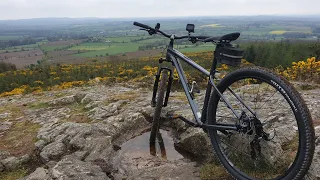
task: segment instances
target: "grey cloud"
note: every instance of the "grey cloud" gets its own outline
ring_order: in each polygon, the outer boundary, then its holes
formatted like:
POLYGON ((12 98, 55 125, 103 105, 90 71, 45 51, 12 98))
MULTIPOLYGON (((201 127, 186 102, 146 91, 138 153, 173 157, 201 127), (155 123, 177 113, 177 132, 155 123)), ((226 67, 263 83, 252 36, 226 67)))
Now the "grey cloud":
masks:
POLYGON ((0 19, 17 19, 26 18, 49 17, 101 17, 105 18, 110 17, 154 17, 183 16, 204 15, 208 16, 223 15, 260 15, 275 14, 279 15, 284 14, 318 14, 318 8, 320 4, 319 0, 242 0, 160 0, 162 1, 156 0, 0 0, 0 19))

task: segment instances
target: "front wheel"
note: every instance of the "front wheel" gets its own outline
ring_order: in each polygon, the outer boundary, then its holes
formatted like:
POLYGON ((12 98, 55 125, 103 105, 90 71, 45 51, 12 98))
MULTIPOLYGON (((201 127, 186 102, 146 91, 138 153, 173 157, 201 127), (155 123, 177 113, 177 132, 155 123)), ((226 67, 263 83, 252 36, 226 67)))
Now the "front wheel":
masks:
POLYGON ((314 130, 311 116, 307 107, 300 95, 288 81, 281 77, 266 69, 258 67, 251 67, 247 68, 242 68, 228 74, 218 85, 219 90, 238 114, 242 115, 239 120, 227 106, 225 102, 221 99, 216 91, 214 90, 209 102, 208 113, 208 124, 235 124, 241 129, 238 131, 223 131, 208 129, 213 147, 220 161, 230 174, 237 179, 283 179, 287 180, 302 179, 307 172, 311 163, 314 151, 314 130), (241 103, 233 93, 240 97, 244 103, 241 103), (253 113, 247 109, 244 105, 245 104, 252 109, 253 113))
POLYGON ((159 87, 157 91, 156 105, 154 111, 152 126, 150 134, 149 142, 150 144, 150 154, 155 155, 156 155, 156 137, 160 135, 156 135, 159 134, 160 120, 161 111, 163 106, 164 100, 168 79, 168 71, 166 70, 162 70, 160 76, 160 82, 159 87))

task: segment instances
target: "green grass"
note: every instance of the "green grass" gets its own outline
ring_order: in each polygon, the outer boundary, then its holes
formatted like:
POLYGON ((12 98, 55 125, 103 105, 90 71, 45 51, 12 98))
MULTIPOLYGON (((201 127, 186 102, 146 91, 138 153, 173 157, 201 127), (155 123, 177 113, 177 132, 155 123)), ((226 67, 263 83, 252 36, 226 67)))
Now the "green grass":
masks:
POLYGON ((117 45, 114 44, 109 47, 109 46, 102 47, 96 46, 92 47, 86 47, 92 49, 92 51, 78 54, 77 54, 73 56, 82 57, 94 57, 102 55, 102 56, 106 56, 106 53, 108 53, 108 55, 112 55, 117 54, 128 52, 133 52, 138 51, 139 47, 139 44, 133 43, 121 43, 117 45), (98 48, 96 47, 99 47, 100 50, 93 50, 98 48))
POLYGON ((21 168, 13 171, 1 172, 0 175, 0 179, 3 180, 14 180, 19 179, 27 175, 28 170, 24 168, 21 168))
POLYGON ((80 44, 80 45, 69 48, 68 50, 82 50, 95 51, 108 49, 115 46, 114 44, 116 43, 84 43, 80 44))
POLYGON ((141 41, 137 41, 137 43, 146 44, 152 43, 158 41, 167 40, 167 41, 169 45, 169 39, 165 38, 153 37, 155 38, 142 40, 141 41))
POLYGON ((131 42, 131 40, 137 39, 141 37, 133 36, 122 36, 120 37, 107 37, 106 40, 109 40, 113 42, 119 42, 117 43, 127 42, 131 42))
POLYGON ((30 45, 25 45, 10 47, 9 47, 5 49, 9 51, 12 50, 20 50, 21 48, 28 49, 32 49, 36 47, 37 49, 38 45, 39 44, 28 44, 30 45))
POLYGON ((66 45, 61 45, 53 46, 49 46, 43 45, 45 46, 41 46, 41 49, 46 52, 53 51, 56 49, 59 49, 67 47, 66 45))
POLYGON ((38 49, 38 45, 42 45, 46 43, 47 42, 39 42, 35 44, 24 45, 18 46, 9 47, 4 49, 5 50, 0 50, 0 53, 3 53, 7 51, 10 52, 20 52, 23 47, 24 51, 26 51, 38 49))
POLYGON ((229 180, 233 179, 227 172, 225 168, 221 165, 211 164, 204 164, 200 169, 200 178, 204 180, 219 179, 229 180))
MULTIPOLYGON (((152 39, 148 39, 136 42, 122 43, 83 43, 77 46, 75 46, 68 49, 71 50, 81 50, 90 51, 77 54, 73 55, 75 56, 80 57, 88 57, 86 58, 92 57, 101 56, 106 56, 106 54, 111 55, 119 54, 129 52, 134 52, 139 50, 139 46, 143 44, 146 44, 161 40, 163 40, 163 38, 156 38, 152 39)), ((178 46, 182 52, 195 52, 212 50, 214 49, 214 45, 209 44, 211 45, 201 45, 197 46, 191 45, 180 45, 178 46)))
POLYGON ((48 105, 50 104, 41 102, 39 103, 33 103, 28 106, 29 108, 34 109, 46 108, 50 106, 48 105))

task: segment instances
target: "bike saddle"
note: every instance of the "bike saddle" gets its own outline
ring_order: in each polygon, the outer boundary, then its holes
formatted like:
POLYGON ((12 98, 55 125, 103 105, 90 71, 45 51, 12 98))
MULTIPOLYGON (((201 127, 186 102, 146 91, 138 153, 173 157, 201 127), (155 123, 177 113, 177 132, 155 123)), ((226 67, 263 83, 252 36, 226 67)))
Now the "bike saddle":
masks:
POLYGON ((235 33, 231 33, 221 36, 215 37, 211 37, 204 40, 204 42, 217 41, 228 41, 230 42, 235 40, 239 38, 240 34, 241 33, 237 32, 235 33))

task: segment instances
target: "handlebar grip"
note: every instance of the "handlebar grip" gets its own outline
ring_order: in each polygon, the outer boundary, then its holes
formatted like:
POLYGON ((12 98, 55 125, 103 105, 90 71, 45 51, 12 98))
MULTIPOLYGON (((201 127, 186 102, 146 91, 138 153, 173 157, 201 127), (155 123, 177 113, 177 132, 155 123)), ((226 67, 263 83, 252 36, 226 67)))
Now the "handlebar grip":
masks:
POLYGON ((133 25, 141 27, 147 29, 154 29, 150 27, 151 26, 145 25, 143 24, 138 22, 134 22, 133 25))

